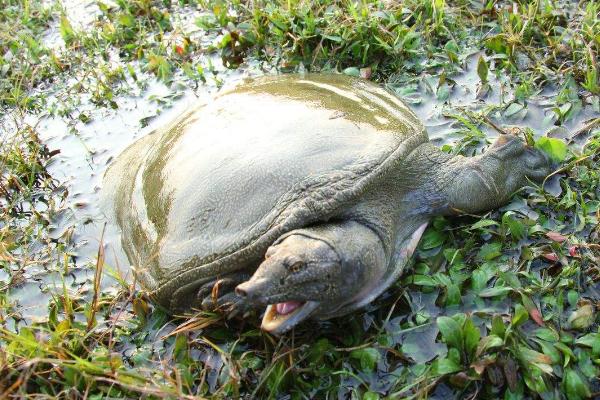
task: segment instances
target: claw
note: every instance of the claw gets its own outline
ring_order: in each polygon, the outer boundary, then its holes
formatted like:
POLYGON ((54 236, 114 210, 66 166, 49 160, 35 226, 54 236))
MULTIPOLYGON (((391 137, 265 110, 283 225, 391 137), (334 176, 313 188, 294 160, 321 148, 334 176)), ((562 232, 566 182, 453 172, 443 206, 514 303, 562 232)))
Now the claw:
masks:
POLYGON ((213 304, 217 304, 218 300, 219 289, 222 283, 223 283, 223 279, 220 279, 216 281, 212 288, 211 293, 211 297, 213 304))
POLYGON ((501 135, 492 145, 489 150, 489 154, 498 159, 504 160, 521 155, 525 151, 526 147, 525 143, 518 137, 506 134, 507 135, 501 135))
POLYGON ((232 305, 231 305, 227 313, 227 320, 230 320, 234 318, 239 314, 240 314, 240 310, 234 307, 236 306, 232 305))
POLYGON ((216 311, 229 312, 223 307, 239 302, 239 298, 233 291, 235 286, 249 278, 249 274, 240 272, 229 275, 226 275, 220 278, 204 283, 199 289, 197 293, 197 300, 200 304, 202 309, 209 311, 216 311))

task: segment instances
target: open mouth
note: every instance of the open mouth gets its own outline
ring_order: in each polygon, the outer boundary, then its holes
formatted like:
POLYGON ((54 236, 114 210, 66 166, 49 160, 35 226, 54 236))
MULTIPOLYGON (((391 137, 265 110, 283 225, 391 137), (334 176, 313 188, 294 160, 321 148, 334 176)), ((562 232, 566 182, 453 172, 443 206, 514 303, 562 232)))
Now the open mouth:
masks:
POLYGON ((282 334, 291 329, 300 322, 307 318, 318 306, 319 302, 309 301, 305 302, 290 301, 286 302, 268 305, 262 320, 261 328, 264 330, 277 335, 282 334))

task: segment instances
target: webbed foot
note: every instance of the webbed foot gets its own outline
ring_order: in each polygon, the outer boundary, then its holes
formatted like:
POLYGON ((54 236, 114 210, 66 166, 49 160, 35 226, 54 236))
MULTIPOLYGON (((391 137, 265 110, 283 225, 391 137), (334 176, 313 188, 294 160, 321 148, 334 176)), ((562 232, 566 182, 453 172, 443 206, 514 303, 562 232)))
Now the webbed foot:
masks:
MULTIPOLYGON (((506 134, 499 137, 486 152, 483 157, 482 162, 486 162, 485 158, 488 157, 496 158, 504 164, 503 168, 508 169, 512 172, 508 177, 510 179, 521 181, 523 176, 533 181, 539 182, 552 172, 552 166, 547 156, 541 151, 528 145, 521 139, 513 135, 506 134)), ((518 186, 513 184, 508 186, 518 186)))

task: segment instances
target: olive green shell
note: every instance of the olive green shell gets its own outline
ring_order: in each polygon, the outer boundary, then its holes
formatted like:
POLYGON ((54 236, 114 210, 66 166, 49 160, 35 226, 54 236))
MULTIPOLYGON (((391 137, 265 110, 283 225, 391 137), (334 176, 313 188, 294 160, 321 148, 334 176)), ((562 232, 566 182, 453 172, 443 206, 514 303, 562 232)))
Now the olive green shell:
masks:
POLYGON ((123 245, 140 283, 161 304, 173 313, 197 306, 196 291, 200 285, 234 270, 256 267, 270 244, 285 232, 339 216, 347 207, 360 201, 361 194, 381 179, 415 148, 429 139, 417 117, 398 98, 370 82, 341 75, 318 75, 308 74, 257 78, 221 94, 211 104, 195 106, 173 123, 136 143, 120 155, 107 174, 108 187, 113 187, 116 217, 121 228, 123 245))

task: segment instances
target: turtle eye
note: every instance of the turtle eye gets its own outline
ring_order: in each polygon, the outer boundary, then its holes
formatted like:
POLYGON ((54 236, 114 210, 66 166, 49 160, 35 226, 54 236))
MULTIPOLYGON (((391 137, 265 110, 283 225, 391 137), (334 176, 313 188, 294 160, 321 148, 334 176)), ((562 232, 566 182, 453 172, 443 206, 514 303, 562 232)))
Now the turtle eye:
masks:
POLYGON ((303 265, 303 262, 301 261, 296 261, 298 262, 294 262, 289 268, 292 273, 296 273, 300 271, 303 265))

